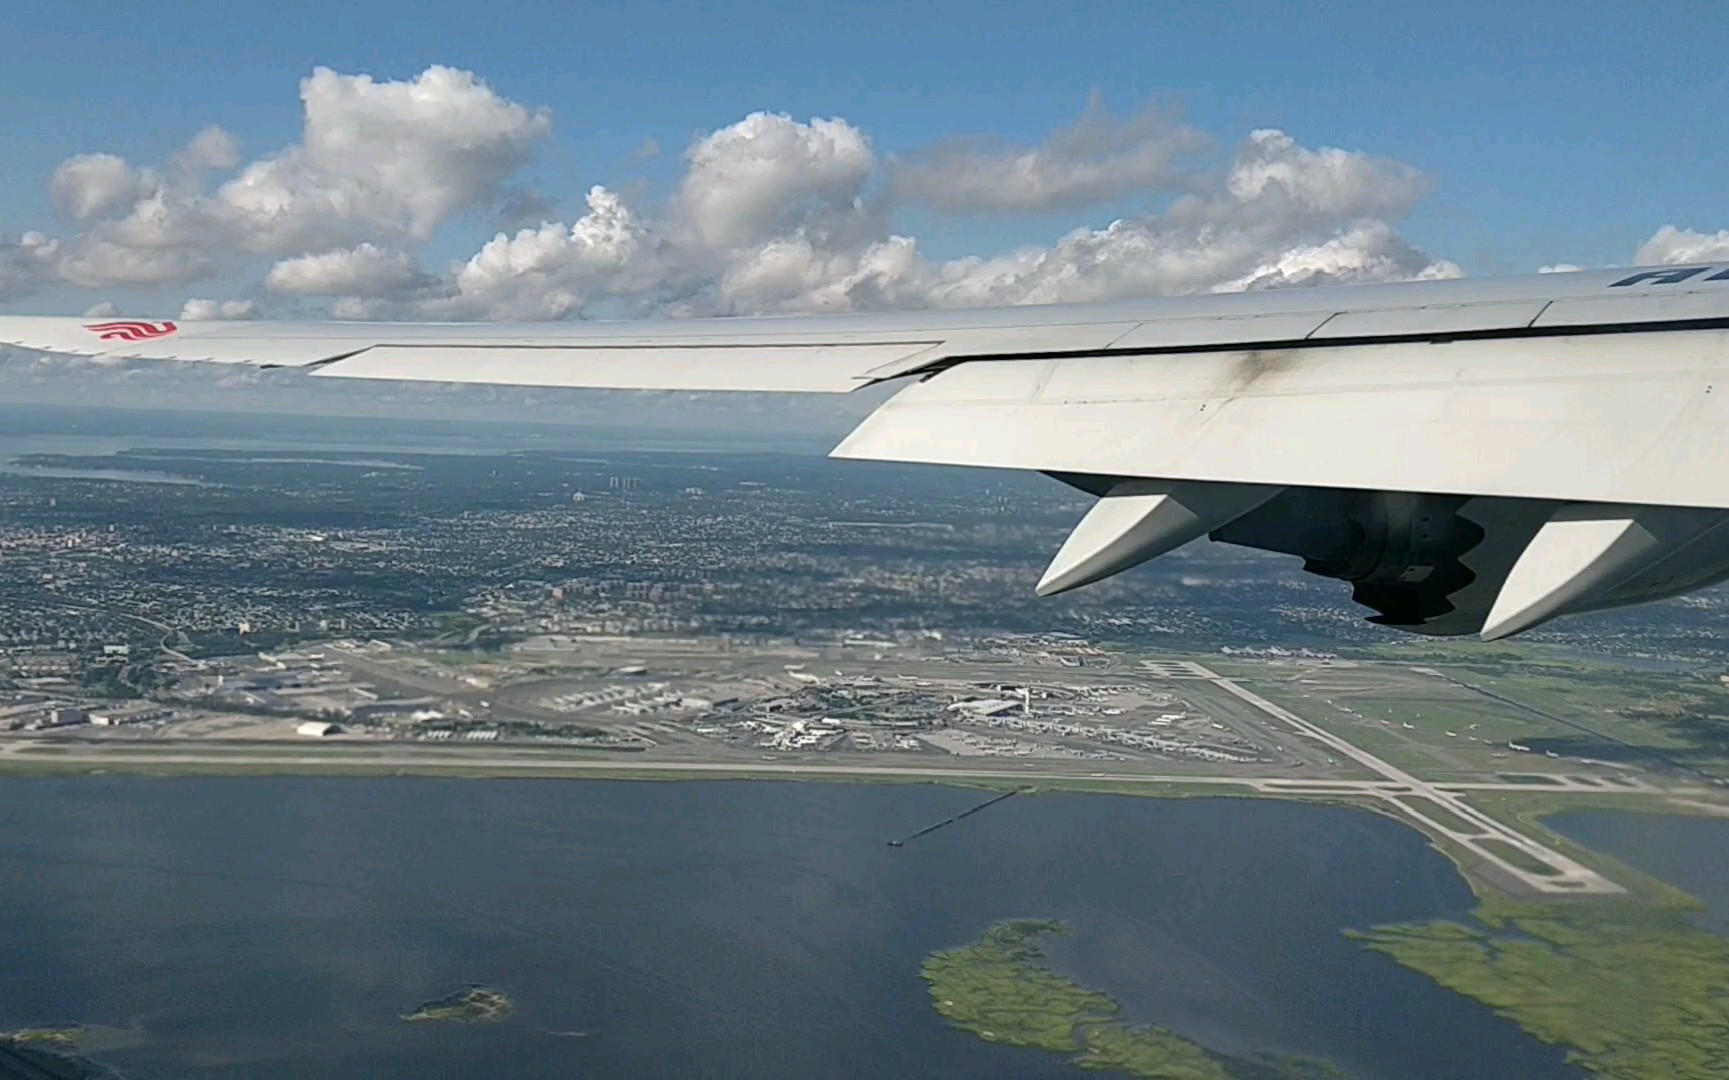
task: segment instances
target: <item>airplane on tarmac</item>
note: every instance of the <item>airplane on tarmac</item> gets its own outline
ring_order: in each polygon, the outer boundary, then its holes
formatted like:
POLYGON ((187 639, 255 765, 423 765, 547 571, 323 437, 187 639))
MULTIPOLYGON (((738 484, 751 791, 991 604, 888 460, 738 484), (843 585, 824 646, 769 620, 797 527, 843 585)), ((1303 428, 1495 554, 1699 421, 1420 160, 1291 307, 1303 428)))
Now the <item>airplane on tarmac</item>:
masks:
POLYGON ((1503 638, 1567 614, 1635 604, 1690 592, 1729 578, 1729 265, 1578 272, 1496 280, 1446 280, 1047 306, 758 318, 511 324, 178 321, 0 316, 0 344, 47 352, 119 359, 197 361, 305 369, 313 377, 598 388, 839 393, 892 381, 903 386, 833 450, 831 457, 1036 470, 1098 497, 1051 562, 1036 590, 1046 596, 1107 577, 1198 538, 1301 556, 1308 572, 1349 582, 1373 622, 1422 634, 1503 638))

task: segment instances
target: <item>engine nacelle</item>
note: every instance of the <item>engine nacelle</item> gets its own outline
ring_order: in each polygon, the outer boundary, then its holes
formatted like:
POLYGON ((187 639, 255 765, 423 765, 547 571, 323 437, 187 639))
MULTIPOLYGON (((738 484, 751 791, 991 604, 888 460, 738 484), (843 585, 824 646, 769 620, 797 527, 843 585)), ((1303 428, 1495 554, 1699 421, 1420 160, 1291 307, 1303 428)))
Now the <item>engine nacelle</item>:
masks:
POLYGON ((1101 497, 1059 552, 1037 590, 1047 596, 1118 572, 1205 533, 1211 540, 1299 556, 1310 573, 1352 583, 1354 600, 1376 612, 1369 621, 1425 635, 1505 637, 1561 615, 1636 604, 1689 592, 1729 578, 1729 511, 1680 507, 1630 506, 1531 499, 1312 488, 1285 488, 1205 482, 1054 474, 1058 479, 1101 497))
POLYGON ((1729 512, 1686 508, 1563 504, 1555 501, 1314 489, 1286 489, 1265 505, 1209 534, 1214 540, 1299 555, 1308 572, 1353 583, 1353 600, 1378 612, 1369 621, 1421 634, 1447 636, 1481 633, 1490 639, 1515 633, 1557 616, 1632 605, 1687 593, 1729 578, 1729 512))
POLYGON ((1506 574, 1557 504, 1524 500, 1328 489, 1288 489, 1261 508, 1210 534, 1213 540, 1301 556, 1308 572, 1353 583, 1353 600, 1378 612, 1369 621, 1419 633, 1444 636, 1475 633, 1482 627, 1506 574))

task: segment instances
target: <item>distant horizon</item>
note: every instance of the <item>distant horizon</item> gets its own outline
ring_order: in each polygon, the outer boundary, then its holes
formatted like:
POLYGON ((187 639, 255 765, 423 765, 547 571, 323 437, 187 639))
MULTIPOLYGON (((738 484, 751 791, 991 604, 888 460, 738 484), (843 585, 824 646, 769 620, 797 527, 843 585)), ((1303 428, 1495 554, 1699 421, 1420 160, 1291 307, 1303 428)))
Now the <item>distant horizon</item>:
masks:
POLYGON ((848 395, 788 395, 428 385, 354 380, 318 380, 300 373, 257 371, 227 372, 189 365, 136 365, 118 372, 88 362, 51 360, 42 365, 52 373, 36 383, 13 389, 5 375, 6 365, 0 361, 0 407, 104 409, 120 412, 160 411, 199 414, 485 423, 556 428, 612 427, 622 429, 840 440, 895 388, 862 390, 848 395))
MULTIPOLYGON (((417 416, 368 413, 312 413, 284 410, 219 410, 212 408, 181 408, 152 404, 0 402, 0 413, 92 414, 198 425, 182 437, 172 433, 138 430, 132 423, 111 434, 67 430, 54 424, 41 425, 54 430, 11 430, 0 433, 0 466, 8 460, 8 445, 33 439, 139 439, 158 444, 195 446, 208 441, 318 446, 324 440, 361 450, 368 435, 386 435, 393 441, 418 435, 435 444, 440 435, 499 444, 520 443, 521 451, 564 450, 579 452, 688 452, 825 456, 840 437, 823 434, 777 432, 772 434, 748 428, 643 423, 576 418, 566 422, 452 415, 417 416), (225 419, 232 421, 252 418, 268 426, 257 431, 235 430, 234 423, 222 424, 223 432, 211 430, 225 419), (296 432, 293 421, 312 421, 310 428, 296 432)), ((388 444, 377 448, 381 452, 417 452, 388 444)), ((451 452, 474 450, 452 443, 451 452)))

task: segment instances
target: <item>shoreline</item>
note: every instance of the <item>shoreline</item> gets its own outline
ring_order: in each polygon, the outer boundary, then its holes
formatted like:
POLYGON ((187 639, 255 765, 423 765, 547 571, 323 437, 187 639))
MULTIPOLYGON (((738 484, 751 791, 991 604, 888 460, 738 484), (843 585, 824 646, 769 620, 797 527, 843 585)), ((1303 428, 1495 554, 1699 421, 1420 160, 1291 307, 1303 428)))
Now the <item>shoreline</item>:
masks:
POLYGON ((1263 787, 1268 777, 1084 776, 1050 772, 863 765, 816 765, 793 762, 681 762, 559 757, 502 759, 492 751, 480 752, 492 761, 364 756, 359 748, 269 743, 252 750, 198 748, 194 745, 109 747, 93 752, 83 747, 54 745, 22 747, 0 755, 0 776, 54 778, 117 776, 176 778, 290 777, 585 780, 657 782, 700 781, 757 781, 933 785, 959 789, 1054 794, 1116 795, 1144 798, 1255 798, 1336 806, 1376 813, 1416 830, 1451 863, 1481 902, 1643 902, 1671 908, 1697 905, 1691 896, 1604 854, 1580 846, 1542 824, 1547 816, 1577 809, 1613 809, 1687 817, 1729 816, 1729 807, 1690 798, 1692 791, 1577 790, 1538 786, 1471 792, 1471 802, 1505 825, 1605 876, 1625 892, 1567 895, 1539 892, 1478 860, 1403 802, 1371 788, 1263 787))
MULTIPOLYGON (((1397 800, 1308 791, 1254 790, 1247 778, 1235 784, 1045 776, 1037 780, 1012 774, 899 775, 870 769, 761 763, 679 768, 668 763, 563 761, 527 770, 504 763, 336 761, 329 752, 270 762, 257 757, 226 761, 152 760, 150 754, 118 755, 107 764, 55 755, 0 754, 0 770, 12 775, 234 778, 250 775, 361 778, 403 775, 447 779, 733 780, 923 784, 974 790, 1027 789, 1026 794, 1079 794, 1154 797, 1273 798, 1375 812, 1423 832, 1428 845, 1447 858, 1478 902, 1460 917, 1378 926, 1340 928, 1354 942, 1514 1022, 1530 1036, 1567 1049, 1576 1061, 1605 1065, 1606 1077, 1645 1075, 1618 1071, 1592 1033, 1608 1022, 1618 1050, 1643 1063, 1672 1064, 1694 1051, 1714 1052, 1710 1038, 1674 1020, 1690 1010, 1718 1008, 1707 986, 1720 954, 1729 954, 1729 942, 1690 921, 1701 904, 1687 893, 1605 855, 1573 843, 1541 825, 1549 814, 1586 807, 1713 817, 1721 808, 1672 801, 1676 796, 1650 792, 1494 791, 1472 800, 1502 821, 1512 821, 1613 878, 1626 889, 1619 895, 1544 897, 1511 893, 1456 849, 1397 811, 1397 800), (1579 992, 1559 1002, 1544 987, 1574 986, 1579 992), (1617 1002, 1606 1016, 1589 1007, 1593 1001, 1617 1002), (1662 1023, 1639 1027, 1628 1018, 1660 1016, 1662 1023)), ((1672 1072, 1685 1080, 1704 1073, 1672 1072)))

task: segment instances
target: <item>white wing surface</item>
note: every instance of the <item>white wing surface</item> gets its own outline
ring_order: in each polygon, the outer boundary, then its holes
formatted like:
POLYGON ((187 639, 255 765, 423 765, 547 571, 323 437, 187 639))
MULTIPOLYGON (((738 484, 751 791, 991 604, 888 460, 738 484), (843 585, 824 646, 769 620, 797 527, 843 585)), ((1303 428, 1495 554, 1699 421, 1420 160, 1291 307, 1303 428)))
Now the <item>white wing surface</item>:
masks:
POLYGON ((1424 633, 1506 635, 1561 614, 1673 595, 1729 576, 1729 399, 1729 267, 1697 266, 1163 299, 1109 304, 781 318, 519 324, 196 322, 0 317, 0 345, 105 358, 241 363, 306 369, 312 376, 574 387, 836 393, 906 376, 914 378, 838 447, 834 456, 1040 470, 1101 496, 1040 586, 1049 593, 1109 575, 1197 536, 1301 555, 1310 571, 1348 581, 1379 621, 1424 633))

